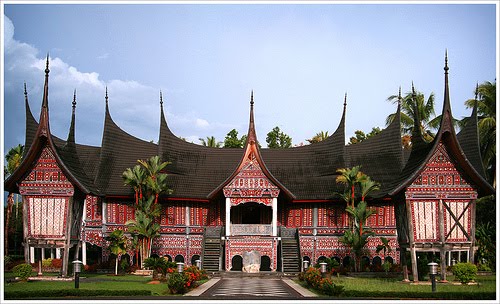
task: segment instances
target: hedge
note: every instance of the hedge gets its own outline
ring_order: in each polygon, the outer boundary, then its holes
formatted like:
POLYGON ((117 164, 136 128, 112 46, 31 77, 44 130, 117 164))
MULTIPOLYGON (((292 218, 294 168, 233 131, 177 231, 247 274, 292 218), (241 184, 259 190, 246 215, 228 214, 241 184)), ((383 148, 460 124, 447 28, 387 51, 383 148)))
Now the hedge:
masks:
POLYGON ((152 295, 151 291, 147 290, 99 290, 77 289, 61 289, 59 290, 35 290, 13 291, 4 291, 5 299, 14 299, 37 298, 41 298, 48 297, 52 298, 63 297, 84 297, 107 296, 148 296, 152 295))
POLYGON ((497 297, 495 292, 449 292, 451 291, 443 292, 438 291, 434 293, 430 290, 427 292, 420 292, 422 291, 415 292, 387 291, 373 292, 375 291, 346 290, 341 298, 383 298, 406 299, 436 299, 459 300, 493 300, 497 297))

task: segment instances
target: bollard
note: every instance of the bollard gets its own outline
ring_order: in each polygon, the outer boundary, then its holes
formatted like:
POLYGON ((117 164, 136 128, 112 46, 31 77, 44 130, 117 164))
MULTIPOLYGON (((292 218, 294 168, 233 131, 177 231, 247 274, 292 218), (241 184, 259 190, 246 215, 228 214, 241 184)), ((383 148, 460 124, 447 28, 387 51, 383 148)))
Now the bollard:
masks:
POLYGON ((74 270, 75 284, 75 288, 78 289, 79 287, 79 275, 81 271, 81 265, 84 263, 82 262, 78 260, 72 262, 74 266, 74 270))
POLYGON ((429 272, 431 280, 432 286, 432 292, 436 292, 436 280, 435 278, 437 274, 437 270, 438 264, 434 262, 430 262, 432 263, 428 263, 429 268, 429 272))
POLYGON ((179 273, 182 273, 183 271, 184 265, 185 264, 181 262, 177 262, 177 269, 179 273))

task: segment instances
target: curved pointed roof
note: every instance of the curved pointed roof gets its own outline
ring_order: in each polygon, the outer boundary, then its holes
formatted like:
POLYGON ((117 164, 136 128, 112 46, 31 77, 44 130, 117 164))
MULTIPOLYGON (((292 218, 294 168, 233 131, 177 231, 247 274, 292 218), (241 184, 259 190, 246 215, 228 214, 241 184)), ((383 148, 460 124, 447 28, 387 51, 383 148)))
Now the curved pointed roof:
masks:
MULTIPOLYGON (((39 122, 31 144, 22 161, 18 168, 13 172, 5 182, 5 187, 9 192, 18 191, 17 183, 23 179, 31 170, 39 156, 45 146, 47 146, 52 150, 57 163, 60 168, 70 182, 77 188, 84 193, 90 193, 91 191, 87 185, 79 179, 79 174, 70 169, 61 156, 60 151, 56 145, 50 131, 48 101, 49 73, 49 57, 47 54, 45 73, 45 81, 39 122)), ((25 98, 27 117, 27 134, 31 128, 28 124, 33 122, 28 120, 30 115, 32 118, 28 103, 27 94, 25 90, 25 98)))
POLYGON ((405 167, 397 180, 399 182, 389 194, 394 195, 400 192, 416 179, 436 150, 440 142, 443 142, 448 152, 454 161, 458 163, 460 168, 461 172, 465 173, 466 178, 478 187, 478 191, 480 195, 489 194, 493 194, 495 191, 491 185, 479 174, 468 160, 459 143, 454 128, 449 94, 448 61, 447 51, 445 57, 445 65, 444 69, 445 73, 444 98, 440 127, 432 142, 419 149, 412 149, 410 157, 405 167))

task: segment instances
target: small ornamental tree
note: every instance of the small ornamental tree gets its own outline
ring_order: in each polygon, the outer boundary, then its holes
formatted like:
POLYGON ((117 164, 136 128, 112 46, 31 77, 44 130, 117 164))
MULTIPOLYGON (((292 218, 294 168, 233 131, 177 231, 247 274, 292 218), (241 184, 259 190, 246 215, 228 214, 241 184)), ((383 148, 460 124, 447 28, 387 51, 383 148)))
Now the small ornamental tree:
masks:
POLYGON ((127 242, 127 238, 122 230, 114 230, 110 235, 105 238, 106 240, 110 242, 109 248, 112 254, 116 255, 115 268, 115 275, 118 275, 118 268, 119 256, 126 253, 127 242))
POLYGON ((452 271, 454 275, 462 284, 466 284, 472 281, 476 278, 477 270, 477 266, 471 263, 459 263, 454 265, 452 271))

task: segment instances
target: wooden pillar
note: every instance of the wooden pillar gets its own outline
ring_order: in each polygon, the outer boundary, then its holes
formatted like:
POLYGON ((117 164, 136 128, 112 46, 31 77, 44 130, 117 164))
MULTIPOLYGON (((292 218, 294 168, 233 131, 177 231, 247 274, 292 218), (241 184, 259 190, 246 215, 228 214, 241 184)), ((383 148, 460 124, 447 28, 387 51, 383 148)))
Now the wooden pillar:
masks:
POLYGON ((470 238, 471 244, 469 249, 468 260, 470 263, 474 263, 474 258, 475 254, 474 249, 475 245, 475 241, 476 221, 476 205, 475 201, 476 200, 472 201, 470 206, 471 210, 471 231, 470 238))
POLYGON ((416 248, 414 247, 412 247, 410 251, 411 255, 412 271, 413 276, 413 280, 414 282, 418 282, 419 280, 418 276, 417 261, 417 257, 416 248))
POLYGON ((23 208, 23 235, 24 253, 25 261, 26 263, 30 263, 31 259, 30 258, 30 248, 28 240, 28 232, 29 234, 28 227, 28 211, 29 199, 24 196, 23 195, 23 200, 24 202, 22 206, 23 208))
POLYGON ((276 197, 272 199, 272 236, 277 236, 277 199, 276 197))
POLYGON ((41 248, 41 260, 44 260, 45 258, 45 248, 41 248))
POLYGON ((225 224, 226 236, 230 236, 231 235, 230 228, 230 211, 231 207, 230 198, 227 197, 225 201, 225 224))
POLYGON ((402 267, 403 275, 403 282, 409 282, 408 270, 406 258, 406 248, 400 248, 400 262, 402 267))
POLYGON ((33 247, 29 247, 29 262, 27 263, 35 263, 35 248, 33 247))
POLYGON ((318 222, 318 206, 315 204, 313 208, 313 214, 312 212, 313 219, 312 217, 313 227, 314 234, 318 233, 317 232, 318 222))
POLYGON ((61 248, 57 248, 55 249, 56 259, 60 259, 61 257, 61 248))
POLYGON ((65 234, 66 240, 65 240, 63 256, 62 267, 62 277, 67 277, 68 273, 69 257, 69 253, 71 237, 71 231, 73 211, 73 198, 71 197, 69 198, 68 199, 68 214, 66 219, 66 229, 65 234))
POLYGON ((54 253, 55 255, 54 250, 52 247, 50 250, 50 258, 52 259, 56 258, 55 257, 54 253))
POLYGON ((444 205, 443 207, 444 202, 441 198, 438 203, 438 212, 439 234, 441 246, 440 249, 441 275, 440 273, 441 280, 442 282, 446 282, 446 258, 445 243, 446 243, 445 239, 444 218, 444 205))

